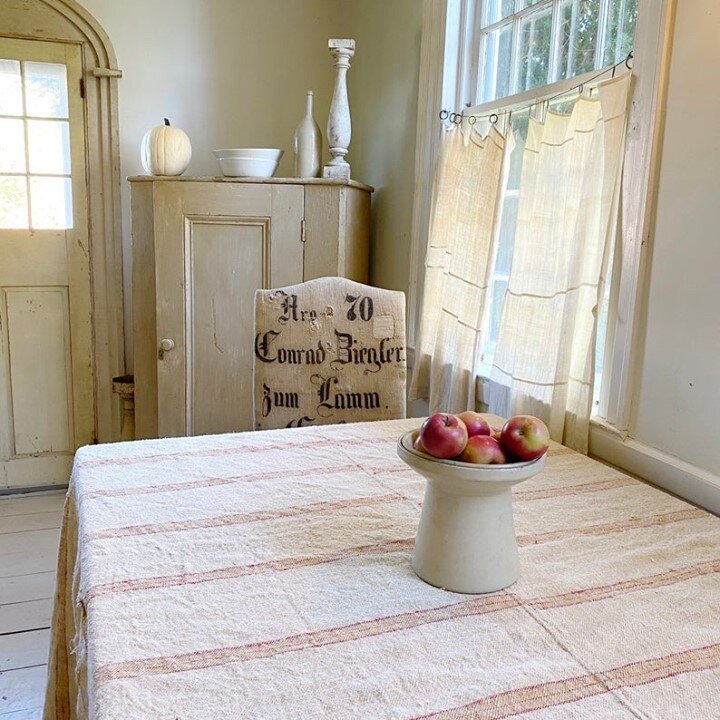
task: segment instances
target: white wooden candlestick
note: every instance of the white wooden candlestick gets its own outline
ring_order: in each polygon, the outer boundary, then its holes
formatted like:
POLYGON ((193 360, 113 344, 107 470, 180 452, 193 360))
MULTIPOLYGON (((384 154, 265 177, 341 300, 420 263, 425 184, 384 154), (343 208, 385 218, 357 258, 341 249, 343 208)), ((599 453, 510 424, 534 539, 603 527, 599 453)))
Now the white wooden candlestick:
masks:
POLYGON ((327 130, 329 149, 333 159, 323 167, 323 177, 350 179, 350 166, 345 158, 351 138, 351 125, 350 112, 347 91, 347 72, 350 67, 350 58, 355 54, 355 41, 351 39, 329 39, 328 47, 334 59, 334 67, 337 72, 332 100, 328 119, 327 130))

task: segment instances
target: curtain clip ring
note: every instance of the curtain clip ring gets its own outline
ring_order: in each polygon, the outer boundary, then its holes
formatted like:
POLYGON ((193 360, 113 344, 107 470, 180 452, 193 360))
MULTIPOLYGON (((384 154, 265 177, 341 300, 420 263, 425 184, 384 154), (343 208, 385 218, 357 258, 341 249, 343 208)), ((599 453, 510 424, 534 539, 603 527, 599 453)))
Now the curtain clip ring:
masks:
POLYGON ((498 122, 499 118, 499 117, 497 113, 493 113, 489 116, 489 120, 490 124, 494 125, 498 122))

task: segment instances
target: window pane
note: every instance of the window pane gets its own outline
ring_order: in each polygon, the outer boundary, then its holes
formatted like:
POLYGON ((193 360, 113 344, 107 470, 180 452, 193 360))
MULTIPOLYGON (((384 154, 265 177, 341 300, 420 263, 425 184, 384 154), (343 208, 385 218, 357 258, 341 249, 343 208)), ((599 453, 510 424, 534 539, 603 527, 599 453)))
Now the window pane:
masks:
POLYGON ((611 253, 607 276, 604 295, 599 308, 596 343, 595 356, 595 371, 593 391, 593 407, 595 411, 599 405, 602 375, 604 366, 605 353, 607 341, 607 334, 610 302, 611 282, 614 260, 613 256, 611 253))
POLYGON ((69 178, 30 177, 32 224, 33 229, 45 229, 68 228, 72 227, 72 207, 71 182, 69 178))
POLYGON ((524 153, 527 137, 528 128, 530 117, 530 109, 525 109, 512 113, 512 126, 515 143, 515 146, 510 157, 510 163, 507 190, 518 190, 520 186, 521 177, 524 153))
POLYGON ((26 114, 30 116, 43 117, 68 117, 68 95, 67 90, 66 67, 60 64, 24 62, 26 105, 26 114))
POLYGON ((506 96, 510 93, 512 44, 512 24, 508 24, 486 34, 483 61, 483 75, 482 102, 506 96))
POLYGON ((64 121, 40 120, 28 120, 29 169, 30 173, 47 174, 70 174, 70 166, 69 123, 64 121))
POLYGON ((482 359, 484 363, 490 364, 493 358, 499 332, 502 309, 506 291, 508 286, 508 280, 505 278, 496 278, 492 285, 491 304, 491 310, 488 347, 482 359))
POLYGON ((516 82, 516 91, 521 92, 548 83, 548 76, 552 22, 552 7, 548 6, 530 14, 520 21, 519 34, 519 52, 518 75, 516 82))
POLYGON ((0 173, 6 173, 25 172, 25 156, 24 129, 22 120, 8 119, 0 119, 0 173))
POLYGON ((634 33, 637 16, 638 0, 615 0, 611 4, 604 50, 604 66, 613 65, 623 60, 634 47, 634 33))
POLYGON ((503 211, 501 223, 495 271, 496 275, 509 275, 512 262, 518 207, 518 197, 506 197, 503 207, 503 211))
POLYGON ((28 227, 27 192, 25 177, 0 177, 0 228, 7 229, 20 229, 28 227))
POLYGON ((560 32, 558 54, 558 79, 567 78, 590 71, 595 68, 599 10, 599 0, 562 0, 560 8, 560 32))
POLYGON ((524 9, 528 7, 532 6, 542 1, 543 0, 516 0, 516 12, 519 12, 524 9))
POLYGON ((482 21, 482 28, 494 23, 513 14, 515 0, 485 0, 482 21))
POLYGON ((14 60, 0 59, 0 115, 22 115, 22 95, 20 73, 20 63, 14 60))

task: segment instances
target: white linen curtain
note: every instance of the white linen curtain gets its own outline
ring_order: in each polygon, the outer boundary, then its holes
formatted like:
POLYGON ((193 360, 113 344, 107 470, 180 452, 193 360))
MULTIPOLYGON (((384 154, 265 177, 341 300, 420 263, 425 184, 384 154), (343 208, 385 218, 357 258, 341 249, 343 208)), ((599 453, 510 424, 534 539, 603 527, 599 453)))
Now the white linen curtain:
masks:
POLYGON ((472 127, 466 132, 454 127, 445 132, 436 174, 433 207, 425 266, 425 276, 421 318, 410 391, 410 398, 428 398, 431 411, 460 412, 474 406, 476 356, 482 330, 485 325, 486 303, 497 239, 508 147, 504 137, 493 125, 484 138, 472 127))
POLYGON ((513 260, 491 372, 488 404, 491 411, 507 416, 522 413, 537 415, 547 423, 553 439, 586 453, 592 401, 598 308, 603 296, 608 263, 614 244, 630 78, 628 74, 598 85, 597 99, 579 98, 570 116, 548 113, 544 125, 531 119, 524 153, 513 260))

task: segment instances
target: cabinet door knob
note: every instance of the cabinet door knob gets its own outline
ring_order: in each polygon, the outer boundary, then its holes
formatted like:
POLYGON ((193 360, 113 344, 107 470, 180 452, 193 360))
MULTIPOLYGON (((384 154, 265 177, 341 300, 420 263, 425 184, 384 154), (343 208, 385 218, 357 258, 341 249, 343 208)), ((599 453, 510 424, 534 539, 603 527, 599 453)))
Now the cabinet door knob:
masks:
POLYGON ((163 338, 160 342, 158 355, 159 359, 163 359, 165 353, 170 351, 175 348, 175 343, 173 339, 167 338, 163 338))

